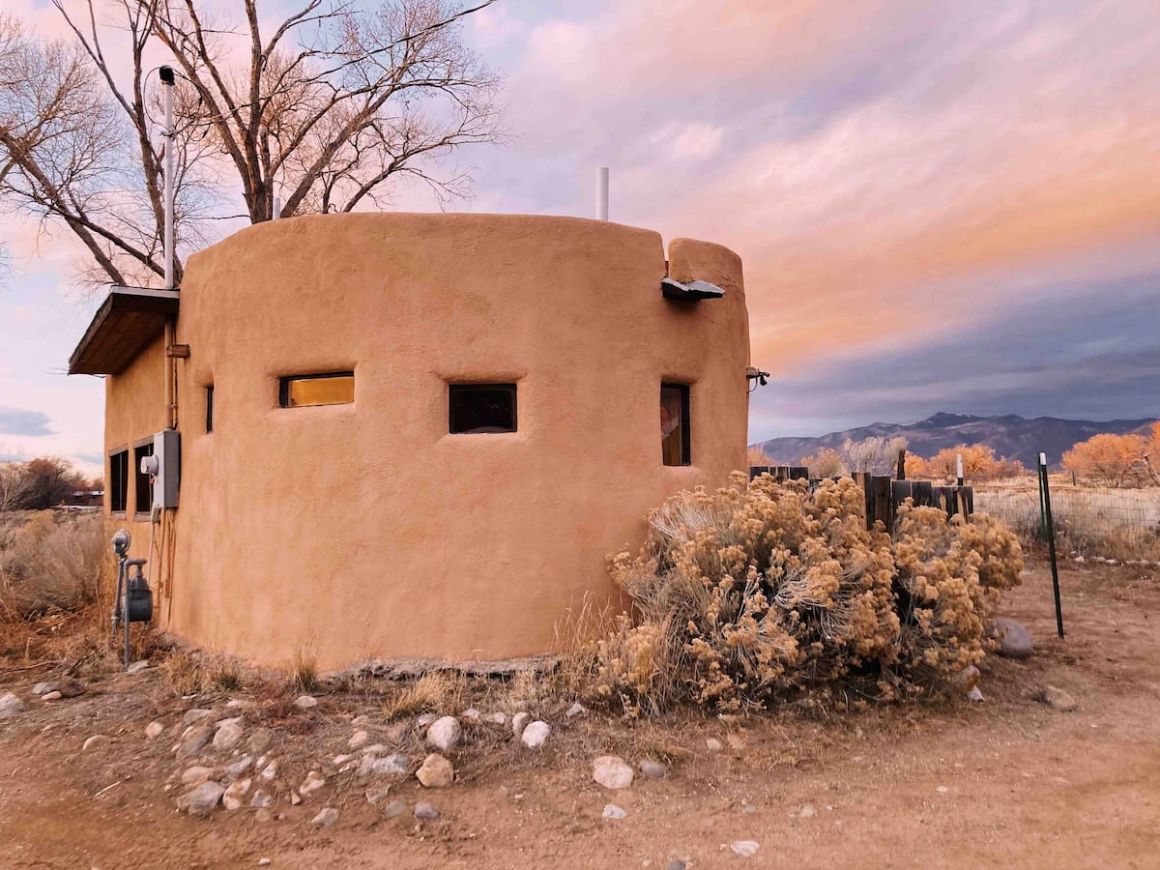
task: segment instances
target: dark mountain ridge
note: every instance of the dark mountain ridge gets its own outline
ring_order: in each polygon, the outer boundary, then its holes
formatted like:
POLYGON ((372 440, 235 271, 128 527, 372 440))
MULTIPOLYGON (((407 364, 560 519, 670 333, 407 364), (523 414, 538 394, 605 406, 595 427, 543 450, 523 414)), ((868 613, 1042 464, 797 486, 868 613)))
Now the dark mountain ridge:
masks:
POLYGON ((996 456, 1017 459, 1030 468, 1034 468, 1039 451, 1046 452, 1051 466, 1058 466, 1063 452, 1099 433, 1126 434, 1144 434, 1155 420, 1149 419, 1098 421, 1064 419, 1051 417, 1024 418, 1015 414, 985 417, 939 412, 922 421, 905 424, 877 422, 864 426, 813 437, 790 437, 776 438, 754 444, 779 461, 795 464, 803 457, 825 448, 840 448, 846 439, 859 440, 874 436, 883 437, 901 436, 907 438, 909 451, 928 459, 942 449, 962 444, 985 444, 993 449, 996 456))

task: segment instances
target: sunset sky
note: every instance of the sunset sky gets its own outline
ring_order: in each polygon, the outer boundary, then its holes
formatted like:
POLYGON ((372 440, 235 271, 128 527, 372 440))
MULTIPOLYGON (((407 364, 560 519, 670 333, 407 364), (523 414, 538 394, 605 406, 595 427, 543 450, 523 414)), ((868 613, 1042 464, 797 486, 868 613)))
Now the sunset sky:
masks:
MULTIPOLYGON (((474 167, 475 195, 462 210, 591 215, 596 167, 612 167, 611 219, 729 245, 744 259, 754 362, 775 376, 752 400, 750 439, 826 432, 876 420, 905 422, 939 411, 1100 418, 1160 416, 1160 2, 1108 2, 728 2, 636 0, 615 3, 508 0, 471 19, 466 38, 503 78, 510 143, 460 153, 459 165, 474 167)), ((61 375, 96 303, 72 287, 74 246, 64 235, 38 236, 35 221, 5 213, 0 230, 13 255, 0 301, 0 456, 64 455, 90 464, 101 461, 103 388, 99 379, 61 375)), ((46 33, 60 31, 47 3, 19 0, 5 5, 46 33)), ((434 201, 409 189, 396 199, 400 210, 430 210, 434 201)))

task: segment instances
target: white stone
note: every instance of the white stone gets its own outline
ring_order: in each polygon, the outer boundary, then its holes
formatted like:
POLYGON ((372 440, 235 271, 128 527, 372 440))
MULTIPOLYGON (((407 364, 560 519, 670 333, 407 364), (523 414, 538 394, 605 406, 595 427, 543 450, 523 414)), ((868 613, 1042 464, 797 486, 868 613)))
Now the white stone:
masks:
POLYGON ((243 773, 250 769, 254 762, 253 756, 249 754, 245 754, 229 764, 225 769, 226 775, 232 780, 238 778, 243 773))
POLYGON ((377 776, 404 776, 408 773, 409 760, 405 755, 393 754, 384 758, 368 755, 364 757, 358 769, 358 777, 377 776))
POLYGON ((387 751, 387 747, 383 744, 379 743, 375 743, 364 747, 359 751, 362 755, 380 755, 387 751))
POLYGON ((668 769, 666 765, 651 759, 645 759, 639 762, 638 766, 640 770, 647 778, 654 779, 662 779, 667 775, 668 769))
POLYGON ((250 804, 251 808, 259 809, 271 806, 273 802, 273 797, 267 792, 263 790, 257 790, 251 799, 250 804))
POLYGON ((538 749, 542 747, 550 734, 551 730, 549 725, 542 721, 537 720, 528 724, 523 731, 520 739, 524 746, 530 749, 538 749))
POLYGON ((213 740, 213 745, 216 750, 221 751, 228 751, 235 748, 242 739, 243 731, 241 724, 234 721, 230 721, 218 728, 213 740))
POLYGON ((276 759, 269 761, 267 764, 263 766, 259 776, 264 780, 269 781, 274 780, 278 772, 278 763, 276 759))
POLYGON ((1074 698, 1066 691, 1057 687, 1051 686, 1046 686, 1038 696, 1041 701, 1054 709, 1064 712, 1074 711, 1078 705, 1074 698))
POLYGON ((91 749, 100 748, 107 745, 111 742, 111 738, 106 735, 100 734, 90 736, 85 740, 82 746, 82 751, 87 751, 91 749))
POLYGON ((20 698, 13 693, 9 692, 0 697, 0 721, 7 719, 25 711, 27 707, 20 698))
POLYGON ((339 810, 331 807, 325 807, 312 820, 312 824, 318 826, 327 827, 331 826, 337 822, 339 817, 339 810))
POLYGON ((232 812, 241 808, 244 803, 244 798, 249 792, 252 782, 251 778, 244 778, 233 783, 223 792, 222 802, 225 809, 232 812))
POLYGON ((370 735, 364 730, 357 730, 352 736, 348 742, 348 748, 352 751, 356 751, 368 745, 370 741, 370 735))
POLYGON ((623 789, 630 786, 634 778, 633 770, 620 756, 600 756, 593 761, 593 779, 599 784, 610 789, 623 789))
POLYGON ((529 713, 521 711, 513 715, 511 722, 513 735, 516 740, 521 738, 523 730, 532 719, 529 713))
POLYGON ((603 808, 602 817, 609 820, 619 820, 627 817, 627 811, 617 805, 609 803, 603 808))
POLYGON ((983 694, 979 688, 975 685, 967 695, 968 700, 975 702, 981 702, 985 700, 983 694))
POLYGON ((219 719, 215 723, 215 728, 220 728, 227 725, 236 724, 241 725, 244 721, 243 715, 219 719))
POLYGON ((326 783, 326 779, 317 771, 312 770, 308 773, 306 778, 299 788, 299 794, 306 796, 324 787, 326 783))
POLYGON ((427 802, 418 802, 413 811, 413 816, 417 819, 427 821, 437 820, 440 814, 437 808, 433 805, 427 802))
POLYGON ((190 767, 183 771, 181 775, 181 784, 192 787, 212 778, 214 774, 214 770, 208 767, 199 765, 190 767))
POLYGON ((305 710, 313 708, 317 706, 318 702, 315 697, 308 695, 301 695, 293 703, 296 708, 305 710))
POLYGON ((570 706, 566 712, 567 718, 573 718, 587 713, 587 709, 578 701, 570 706))
POLYGON ((340 754, 333 758, 332 762, 336 767, 340 767, 353 759, 355 756, 348 754, 340 754))
POLYGON ((478 709, 471 707, 463 711, 462 716, 465 720, 475 723, 479 722, 481 718, 481 713, 478 709))
POLYGON ((443 752, 449 751, 459 744, 462 734, 462 729, 458 720, 452 716, 444 716, 433 722, 428 729, 425 742, 443 752))
POLYGON ((267 857, 264 857, 258 860, 258 866, 262 867, 266 866, 270 866, 272 863, 271 859, 267 857))
POLYGON ((802 818, 811 818, 816 815, 816 808, 811 804, 804 804, 798 812, 798 816, 802 818))
POLYGON ((139 660, 130 664, 126 670, 126 674, 136 674, 143 671, 149 667, 149 660, 139 660))
POLYGON ((430 713, 426 713, 419 716, 416 721, 419 728, 426 728, 432 724, 438 717, 434 714, 430 713))
POLYGON ((144 731, 146 738, 152 740, 160 736, 164 731, 164 725, 158 721, 154 721, 148 724, 144 731))
POLYGON ((40 696, 52 690, 52 682, 43 681, 35 684, 31 691, 33 695, 40 696))
POLYGON ((416 777, 425 788, 444 788, 450 786, 454 780, 454 768, 450 761, 438 754, 429 754, 416 773, 416 777))
POLYGON ((723 750, 723 745, 720 740, 711 737, 706 739, 705 743, 708 750, 712 752, 719 752, 723 750))
POLYGON ((41 700, 45 702, 54 702, 62 699, 64 695, 59 691, 50 691, 41 696, 41 700))
POLYGON ((254 707, 254 702, 244 699, 232 699, 225 704, 227 709, 248 709, 254 707))
POLYGON ((201 708, 192 708, 184 714, 182 721, 183 725, 193 725, 213 716, 212 710, 201 708))
POLYGON ((206 781, 177 799, 178 809, 186 810, 191 816, 205 816, 210 814, 219 803, 225 791, 224 787, 214 781, 206 781))
POLYGON ((756 841, 748 840, 734 841, 730 843, 730 848, 734 853, 740 857, 751 857, 757 852, 759 845, 756 841))
POLYGON ((484 716, 484 721, 502 726, 507 724, 508 718, 506 714, 502 712, 494 712, 484 716))

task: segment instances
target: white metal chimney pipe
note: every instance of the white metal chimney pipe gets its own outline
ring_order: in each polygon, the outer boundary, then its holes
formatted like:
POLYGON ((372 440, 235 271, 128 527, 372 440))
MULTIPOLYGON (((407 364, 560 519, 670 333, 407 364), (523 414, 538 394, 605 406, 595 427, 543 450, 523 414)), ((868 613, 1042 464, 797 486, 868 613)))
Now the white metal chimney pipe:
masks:
POLYGON ((600 167, 598 173, 596 197, 596 215, 598 220, 605 221, 609 220, 609 167, 600 167))
POLYGON ((173 97, 174 73, 170 67, 162 66, 159 73, 163 88, 165 117, 164 122, 165 159, 164 176, 164 235, 165 285, 167 289, 175 289, 174 265, 174 163, 173 97))

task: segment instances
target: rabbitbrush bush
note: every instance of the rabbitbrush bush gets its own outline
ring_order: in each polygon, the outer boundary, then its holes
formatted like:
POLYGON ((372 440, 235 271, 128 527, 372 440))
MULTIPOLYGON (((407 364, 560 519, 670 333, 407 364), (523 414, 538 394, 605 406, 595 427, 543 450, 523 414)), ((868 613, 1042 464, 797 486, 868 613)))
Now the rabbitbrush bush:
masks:
POLYGON ((674 495, 650 516, 650 534, 640 553, 621 552, 612 558, 613 576, 635 605, 597 647, 598 690, 631 713, 654 712, 674 702, 688 700, 724 711, 761 706, 780 698, 825 699, 838 690, 859 705, 870 699, 895 699, 947 687, 985 656, 985 624, 1001 590, 1017 584, 1023 561, 1016 538, 983 514, 966 523, 934 508, 901 507, 892 535, 878 523, 874 531, 865 529, 863 491, 853 480, 824 481, 812 492, 805 481, 776 482, 768 475, 713 492, 701 490, 674 495))

